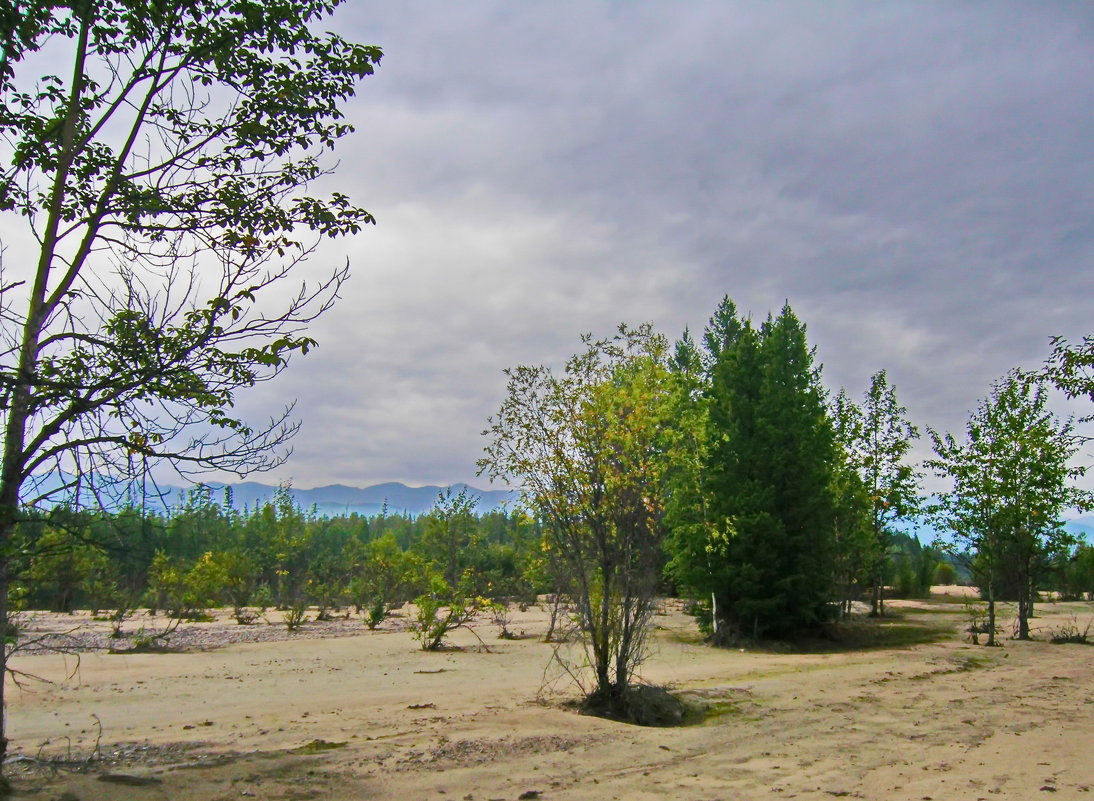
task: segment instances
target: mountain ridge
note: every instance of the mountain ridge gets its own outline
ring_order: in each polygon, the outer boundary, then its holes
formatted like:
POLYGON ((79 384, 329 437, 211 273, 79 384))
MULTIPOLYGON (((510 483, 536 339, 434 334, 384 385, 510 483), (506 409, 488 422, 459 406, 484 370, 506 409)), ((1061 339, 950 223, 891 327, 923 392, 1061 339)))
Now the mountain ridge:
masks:
MULTIPOLYGON (((417 516, 433 508, 441 494, 451 490, 453 496, 464 490, 476 500, 475 511, 481 515, 517 503, 520 494, 513 490, 483 490, 461 482, 448 485, 426 485, 414 487, 398 482, 385 482, 365 487, 355 487, 343 484, 331 484, 308 489, 286 486, 296 505, 325 517, 342 517, 352 515, 374 516, 382 513, 417 516)), ((216 495, 230 487, 233 506, 238 509, 259 507, 273 500, 281 486, 252 481, 233 483, 211 481, 187 486, 157 483, 153 487, 137 482, 116 482, 105 496, 115 500, 107 505, 119 509, 139 498, 146 509, 161 514, 184 503, 190 493, 202 485, 214 493, 213 500, 223 503, 216 495)), ((59 487, 68 477, 38 476, 37 487, 59 487)))
MULTIPOLYGON (((287 487, 288 491, 299 506, 306 510, 314 510, 319 516, 338 517, 354 514, 373 516, 383 513, 417 516, 433 508, 441 494, 450 491, 454 494, 464 491, 476 499, 475 510, 481 514, 515 504, 519 493, 509 490, 483 490, 461 482, 450 485, 427 485, 412 487, 400 482, 385 482, 365 487, 355 487, 343 484, 324 485, 310 489, 287 487)), ((256 482, 242 482, 235 484, 210 482, 205 485, 214 490, 231 488, 234 506, 254 508, 272 500, 280 487, 256 482)))

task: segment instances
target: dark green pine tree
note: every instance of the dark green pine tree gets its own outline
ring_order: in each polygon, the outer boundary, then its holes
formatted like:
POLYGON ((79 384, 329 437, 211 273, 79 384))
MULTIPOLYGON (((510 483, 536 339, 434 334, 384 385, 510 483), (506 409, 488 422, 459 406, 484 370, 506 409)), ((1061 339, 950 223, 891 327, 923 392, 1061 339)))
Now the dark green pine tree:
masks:
POLYGON ((712 377, 705 478, 712 525, 709 559, 716 627, 720 638, 738 636, 783 636, 813 627, 826 617, 830 597, 834 504, 831 486, 836 453, 818 374, 803 325, 787 305, 777 318, 769 318, 758 331, 746 320, 734 342, 717 355, 712 377))

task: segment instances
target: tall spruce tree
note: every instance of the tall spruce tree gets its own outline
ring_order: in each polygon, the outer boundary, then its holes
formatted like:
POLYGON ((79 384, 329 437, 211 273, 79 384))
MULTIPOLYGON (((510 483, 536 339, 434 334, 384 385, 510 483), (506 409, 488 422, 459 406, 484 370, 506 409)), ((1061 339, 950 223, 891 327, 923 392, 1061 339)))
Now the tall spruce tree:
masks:
POLYGON ((709 597, 709 568, 704 557, 709 534, 709 516, 702 478, 707 444, 706 437, 708 410, 707 391, 709 384, 704 367, 705 354, 696 345, 686 329, 683 336, 676 344, 673 355, 669 362, 672 412, 667 430, 672 443, 666 479, 666 527, 669 533, 664 544, 669 558, 665 570, 680 591, 690 594, 700 593, 709 597))
POLYGON ((815 625, 825 618, 831 594, 831 563, 835 507, 832 486, 837 453, 812 352, 807 343, 805 327, 788 306, 758 329, 748 320, 738 320, 737 332, 715 356, 712 374, 704 481, 712 525, 704 555, 720 638, 739 636, 783 636, 815 625))

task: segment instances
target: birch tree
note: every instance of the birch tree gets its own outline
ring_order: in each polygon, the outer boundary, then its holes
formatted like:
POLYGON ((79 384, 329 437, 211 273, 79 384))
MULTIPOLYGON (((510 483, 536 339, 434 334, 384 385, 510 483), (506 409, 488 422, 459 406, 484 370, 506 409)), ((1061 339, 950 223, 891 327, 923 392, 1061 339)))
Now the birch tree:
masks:
POLYGON ((988 600, 988 645, 996 644, 996 604, 999 581, 1006 570, 1017 578, 1019 639, 1028 639, 1033 595, 1034 565, 1036 558, 1066 551, 1073 542, 1063 527, 1062 514, 1066 509, 1089 507, 1090 495, 1072 485, 1085 471, 1071 464, 1080 444, 1070 420, 1059 420, 1048 407, 1048 395, 1043 381, 1015 370, 1000 379, 968 418, 964 440, 930 431, 936 457, 927 464, 951 483, 950 490, 938 496, 930 514, 954 536, 952 542, 942 544, 954 553, 976 556, 969 564, 978 572, 988 600))
MULTIPOLYGON (((312 197, 305 187, 325 174, 324 154, 351 130, 340 108, 380 60, 380 50, 316 31, 337 0, 195 0, 179 3, 126 0, 27 1, 0 5, 0 206, 5 232, 13 232, 0 277, 0 425, 4 461, 0 473, 0 625, 6 621, 13 532, 23 507, 102 489, 91 485, 106 475, 125 478, 163 459, 185 470, 222 469, 241 473, 276 465, 296 427, 286 414, 254 426, 232 411, 237 392, 275 377, 294 356, 314 347, 306 326, 331 305, 348 271, 343 265, 312 284, 285 285, 321 238, 356 233, 373 218, 342 194, 312 197), (36 481, 42 473, 64 477, 60 488, 36 481)), ((0 762, 7 750, 0 717, 0 762)))
POLYGON ((849 421, 842 426, 842 443, 847 452, 850 464, 859 472, 869 501, 869 517, 872 540, 869 549, 869 569, 871 592, 871 616, 884 615, 884 580, 893 524, 917 511, 919 504, 920 475, 914 467, 906 462, 908 452, 919 435, 918 429, 907 419, 907 409, 898 403, 895 388, 889 385, 886 373, 883 369, 874 375, 860 407, 844 407, 849 421))

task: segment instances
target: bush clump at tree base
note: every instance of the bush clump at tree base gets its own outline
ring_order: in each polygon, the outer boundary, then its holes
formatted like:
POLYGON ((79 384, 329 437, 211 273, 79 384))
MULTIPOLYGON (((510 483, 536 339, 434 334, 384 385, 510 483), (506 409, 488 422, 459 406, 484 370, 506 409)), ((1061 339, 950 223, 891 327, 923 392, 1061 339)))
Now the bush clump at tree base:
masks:
POLYGON ((641 684, 627 686, 621 693, 617 690, 609 694, 600 690, 588 696, 581 704, 582 713, 642 726, 659 727, 684 725, 689 716, 690 709, 687 704, 663 687, 641 684))

